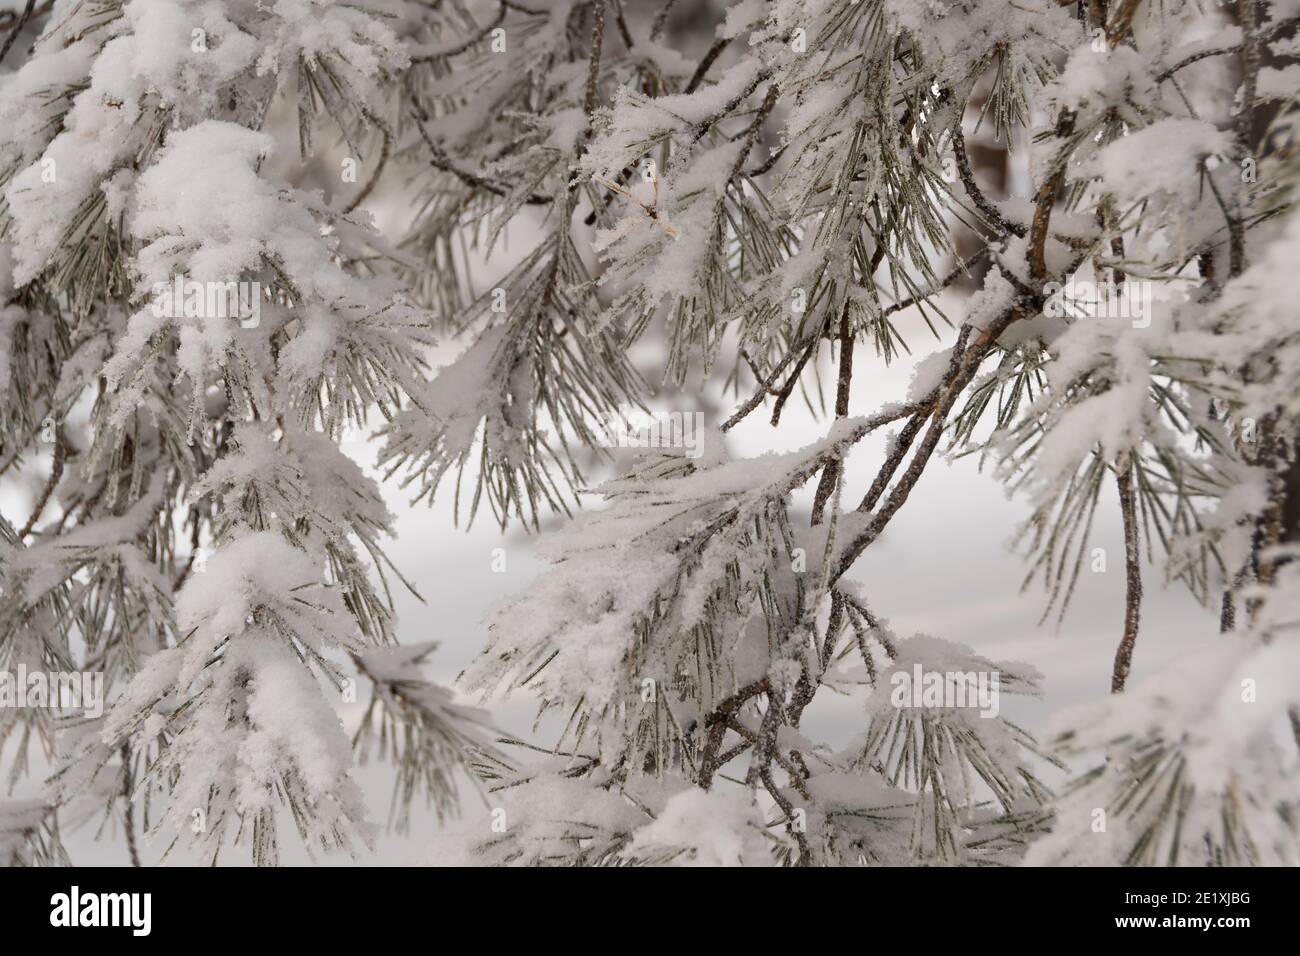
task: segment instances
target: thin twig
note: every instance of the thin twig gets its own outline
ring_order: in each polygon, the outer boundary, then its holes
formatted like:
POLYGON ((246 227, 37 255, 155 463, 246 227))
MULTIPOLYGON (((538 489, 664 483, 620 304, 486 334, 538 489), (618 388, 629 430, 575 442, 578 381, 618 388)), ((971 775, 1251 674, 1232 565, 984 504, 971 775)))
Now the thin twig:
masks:
POLYGON ((688 94, 694 93, 703 81, 709 69, 730 42, 729 37, 715 41, 701 60, 685 88, 683 93, 688 94))
MULTIPOLYGON (((424 127, 427 115, 417 101, 411 112, 418 132, 430 151, 430 162, 434 167, 454 175, 470 186, 481 189, 501 197, 506 197, 511 193, 508 189, 478 174, 458 168, 441 147, 434 143, 424 127)), ((523 201, 528 205, 550 205, 553 201, 552 197, 533 193, 523 201)))
POLYGON ((31 16, 35 6, 35 0, 27 0, 24 8, 0 49, 0 62, 2 62, 31 16))
MULTIPOLYGON (((1041 282, 1047 278, 1046 247, 1051 217, 1056 195, 1062 185, 1066 171, 1065 156, 1058 155, 1051 173, 1044 179, 1035 196, 1035 207, 1029 237, 1029 261, 1032 275, 1035 280, 1041 282)), ((1058 118, 1056 129, 1057 139, 1065 139, 1073 132, 1074 114, 1063 110, 1058 118)))
MULTIPOLYGON (((1210 57, 1242 53, 1244 44, 1228 46, 1203 50, 1189 55, 1154 76, 1157 83, 1171 79, 1176 73, 1190 65, 1210 57)), ((1257 35, 1257 45, 1263 45, 1273 41, 1300 23, 1300 18, 1288 18, 1277 23, 1270 29, 1257 35)))
POLYGON ((66 446, 61 422, 55 426, 55 447, 53 451, 51 472, 40 496, 31 514, 17 536, 20 541, 31 533, 49 501, 63 474, 66 454, 66 446))
POLYGON ((726 733, 728 720, 749 700, 768 691, 768 680, 764 677, 741 688, 718 705, 704 720, 707 736, 701 757, 698 779, 699 786, 706 790, 710 788, 713 777, 722 764, 717 761, 717 756, 726 733))
POLYGON ((379 159, 373 172, 363 188, 343 210, 343 215, 348 215, 361 205, 374 189, 379 180, 390 157, 392 136, 386 124, 380 124, 378 128, 382 137, 382 145, 379 159))
MULTIPOLYGON (((1243 39, 1241 47, 1241 106, 1236 118, 1236 140, 1241 159, 1252 156, 1253 152, 1255 105, 1260 58, 1257 25, 1258 10, 1256 0, 1238 0, 1238 13, 1243 39)), ((1239 276, 1245 268, 1244 230, 1240 229, 1240 214, 1232 216, 1238 223, 1239 229, 1233 231, 1234 240, 1230 246, 1230 277, 1239 276)))
MULTIPOLYGON (((791 347, 773 369, 766 379, 759 379, 759 386, 751 397, 736 410, 721 426, 720 430, 724 432, 729 430, 741 421, 770 395, 774 394, 773 385, 803 346, 805 340, 801 340, 791 347)), ((815 335, 812 340, 816 340, 815 335)))
POLYGON ((884 309, 880 315, 882 319, 905 309, 937 294, 949 286, 960 277, 967 274, 971 265, 988 254, 988 246, 982 246, 979 250, 960 262, 936 284, 926 291, 922 292, 893 304, 884 309))
POLYGON ((605 19, 605 0, 595 0, 593 8, 593 24, 589 64, 585 97, 583 107, 584 113, 588 118, 588 132, 593 117, 598 95, 598 83, 604 35, 605 19))
POLYGON ((783 408, 800 378, 803 370, 810 358, 818 348, 829 323, 829 314, 826 321, 815 335, 808 337, 807 344, 790 374, 786 382, 777 393, 770 424, 774 426, 778 425, 783 408))
POLYGON ((142 866, 136 839, 134 820, 133 785, 131 766, 132 755, 129 743, 123 743, 120 752, 123 765, 123 821, 128 850, 132 866, 137 868, 142 866))
POLYGON ((666 25, 669 16, 675 5, 678 0, 668 0, 658 13, 653 21, 650 36, 651 40, 657 40, 662 34, 666 25))
MULTIPOLYGON (((910 463, 881 507, 876 511, 867 525, 846 547, 832 576, 831 583, 837 581, 868 546, 875 540, 906 501, 933 453, 945 428, 947 416, 959 394, 975 375, 984 357, 995 347, 997 338, 1015 321, 1032 308, 1036 311, 1041 302, 1017 302, 982 330, 977 340, 962 352, 955 349, 949 371, 944 380, 922 404, 931 408, 927 415, 930 425, 910 463)), ((968 334, 969 326, 964 326, 959 341, 968 334)))
POLYGON ((1026 231, 1023 226, 1009 222, 985 195, 976 182, 969 160, 960 119, 953 125, 951 141, 959 176, 968 195, 984 218, 986 223, 1004 235, 1008 234, 1023 237, 1026 231))
POLYGON ((1117 484, 1123 526, 1126 578, 1126 595, 1123 633, 1116 652, 1112 677, 1112 693, 1119 693, 1124 690, 1138 633, 1142 593, 1136 505, 1133 483, 1133 466, 1130 453, 1124 453, 1118 464, 1117 484))
MULTIPOLYGON (((839 339, 840 349, 835 415, 838 420, 848 416, 853 367, 853 358, 855 341, 849 314, 849 304, 847 298, 840 317, 839 339)), ((824 469, 814 496, 811 523, 815 526, 821 523, 825 506, 840 476, 842 465, 841 459, 831 459, 824 469)))
POLYGON ((447 47, 424 51, 418 51, 417 55, 411 57, 410 63, 423 63, 454 56, 467 51, 475 46, 486 37, 504 21, 509 4, 502 2, 499 6, 495 19, 490 22, 464 41, 447 47))

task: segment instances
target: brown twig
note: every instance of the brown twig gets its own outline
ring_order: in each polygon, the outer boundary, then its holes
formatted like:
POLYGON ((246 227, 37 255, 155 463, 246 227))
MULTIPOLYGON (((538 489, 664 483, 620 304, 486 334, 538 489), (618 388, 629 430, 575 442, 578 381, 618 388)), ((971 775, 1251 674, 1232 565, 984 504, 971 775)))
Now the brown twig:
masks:
MULTIPOLYGON (((1056 197, 1064 180, 1066 169, 1066 156, 1062 154, 1056 158, 1053 170, 1043 181, 1035 195, 1035 208, 1029 235, 1029 260, 1032 278, 1041 283, 1046 279, 1048 272, 1046 265, 1046 244, 1049 233, 1050 221, 1056 197)), ((1056 129, 1057 139, 1064 139, 1072 134, 1074 125, 1074 114, 1063 110, 1058 118, 1056 129)))
POLYGON ((615 22, 619 31, 620 36, 626 49, 630 52, 634 46, 634 41, 627 23, 622 7, 621 0, 611 0, 615 13, 615 22))
POLYGON ((803 344, 802 340, 790 348, 764 381, 756 375, 759 385, 752 396, 744 403, 720 426, 720 430, 724 432, 728 431, 742 420, 770 395, 774 394, 773 387, 776 381, 784 370, 791 362, 803 344))
POLYGON ((1112 693, 1119 693, 1124 690, 1138 633, 1142 593, 1136 503, 1133 481, 1133 465, 1130 453, 1124 453, 1117 465, 1117 482, 1124 537, 1126 580, 1126 595, 1123 633, 1116 652, 1112 677, 1112 693))
POLYGON ((684 94, 690 94, 695 92, 703 81, 709 69, 730 42, 730 38, 723 38, 716 41, 704 55, 686 86, 684 90, 684 94))
POLYGON ((386 124, 380 124, 378 128, 382 137, 382 143, 379 159, 373 172, 364 186, 343 210, 343 215, 348 215, 357 209, 369 196, 377 184, 390 157, 392 137, 386 124))
POLYGON ((699 785, 707 791, 711 786, 713 777, 722 764, 717 761, 717 756, 726 733, 729 719, 734 716, 747 701, 768 691, 768 679, 764 677, 741 688, 723 701, 706 717, 704 722, 707 733, 705 744, 702 752, 698 778, 699 785))
POLYGON ((774 426, 778 425, 784 407, 800 378, 804 368, 811 357, 819 347, 829 322, 825 322, 817 334, 809 337, 806 345, 798 360, 783 386, 777 392, 770 424, 774 426))
POLYGON ((959 176, 966 191, 978 210, 984 217, 986 223, 1002 234, 1023 237, 1026 231, 1023 226, 1009 222, 985 195, 976 182, 971 166, 965 143, 960 119, 953 125, 952 136, 952 146, 959 176))
MULTIPOLYGON (((930 425, 908 466, 881 507, 875 512, 865 528, 857 535, 843 552, 831 579, 832 583, 845 573, 860 554, 875 540, 906 501, 938 444, 946 425, 947 416, 960 393, 975 375, 983 359, 995 347, 997 338, 1032 306, 1036 309, 1039 303, 1017 302, 983 329, 974 343, 964 350, 955 347, 949 370, 944 380, 922 404, 922 409, 929 407, 929 412, 918 412, 929 419, 930 425)), ((964 326, 959 336, 959 345, 970 333, 970 326, 964 326)))
MULTIPOLYGON (((849 314, 849 303, 847 298, 841 313, 839 335, 840 350, 835 415, 838 420, 848 416, 853 369, 854 337, 849 314)), ((840 475, 842 464, 840 459, 831 459, 823 470, 814 498, 811 523, 815 526, 821 523, 825 506, 840 475)))

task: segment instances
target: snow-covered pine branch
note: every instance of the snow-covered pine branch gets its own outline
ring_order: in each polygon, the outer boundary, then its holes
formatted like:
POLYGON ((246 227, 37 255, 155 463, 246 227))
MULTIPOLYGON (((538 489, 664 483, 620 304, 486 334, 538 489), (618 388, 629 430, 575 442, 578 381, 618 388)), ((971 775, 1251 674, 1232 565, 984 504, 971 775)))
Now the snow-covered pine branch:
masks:
MULTIPOLYGON (((1295 3, 1245 1, 1228 10, 1196 4, 789 0, 711 7, 713 38, 694 33, 673 47, 660 4, 572 3, 537 11, 507 4, 430 85, 424 134, 437 175, 417 233, 427 254, 445 261, 467 210, 489 257, 505 221, 544 217, 538 256, 587 225, 599 271, 581 274, 559 327, 665 339, 668 359, 650 372, 676 385, 718 369, 742 396, 724 431, 770 403, 774 426, 795 389, 808 387, 825 345, 835 361, 835 419, 822 442, 782 457, 693 459, 654 452, 598 491, 606 505, 541 541, 553 569, 491 616, 492 641, 467 676, 471 688, 530 690, 565 722, 554 756, 500 771, 495 785, 514 823, 479 844, 489 862, 1013 862, 1037 839, 1055 861, 1212 862, 1265 862, 1295 854, 1292 803, 1270 803, 1296 762, 1294 669, 1272 687, 1274 710, 1219 712, 1187 728, 1191 738, 1144 737, 1133 679, 1196 710, 1196 689, 1141 669, 1143 567, 1182 582, 1222 616, 1237 656, 1294 642, 1293 623, 1277 608, 1297 527, 1295 326, 1280 314, 1293 246, 1295 3), (1021 731, 938 709, 897 710, 878 685, 892 663, 928 648, 926 669, 990 670, 972 651, 947 650, 951 636, 895 638, 869 608, 888 603, 852 572, 941 454, 982 454, 1033 509, 1020 538, 1053 606, 1064 612, 1090 547, 1095 511, 1117 499, 1125 537, 1126 604, 1116 609, 1115 699, 1086 725, 1137 736, 1058 738, 1077 772, 1108 759, 1088 798, 1121 821, 1110 842, 1087 844, 1074 786, 1057 803, 1036 775, 1050 753, 1021 731), (1231 719, 1262 757, 1184 784, 1208 816, 1225 790, 1252 794, 1231 832, 1190 836, 1179 855, 1151 852, 1159 825, 1115 787, 1135 786, 1124 747, 1191 748, 1231 719), (897 318, 918 312, 936 334, 955 324, 955 342, 921 362, 912 388, 869 429, 849 400, 854 373, 907 347, 897 318), (800 736, 800 716, 820 692, 866 695, 865 742, 848 754, 800 736), (968 141, 979 135, 1027 157, 1020 194, 990 198, 973 169, 968 141), (844 462, 872 429, 898 427, 867 489, 844 488, 844 462), (983 280, 961 315, 945 315, 938 295, 973 269, 983 280), (815 489, 811 520, 798 518, 792 493, 815 489)), ((538 470, 564 435, 587 439, 563 402, 591 400, 589 368, 548 378, 546 416, 528 388, 500 397, 535 327, 534 297, 517 316, 508 293, 495 317, 486 292, 473 310, 452 310, 475 343, 430 386, 451 413, 422 435, 414 412, 389 439, 429 492, 452 464, 466 464, 478 425, 493 503, 553 498, 559 489, 538 470), (501 426, 513 410, 554 430, 550 444, 501 426)), ((998 665, 1031 692, 1032 669, 998 665)), ((572 456, 548 470, 575 483, 572 456)))
MULTIPOLYGON (((393 524, 374 483, 338 446, 346 429, 364 428, 375 411, 391 417, 420 385, 430 323, 393 278, 398 258, 355 208, 381 174, 394 145, 395 83, 410 63, 402 33, 417 27, 387 8, 292 0, 270 3, 174 0, 69 0, 41 10, 15 70, 0 77, 0 292, 3 296, 0 384, 4 389, 3 468, 50 451, 50 480, 29 521, 2 523, 3 666, 103 673, 112 708, 104 717, 60 729, 45 710, 4 709, 0 734, 19 733, 15 773, 25 770, 32 731, 62 762, 49 803, 79 817, 78 804, 115 808, 153 807, 144 829, 168 841, 191 840, 213 859, 226 844, 246 843, 258 863, 276 862, 282 825, 289 819, 311 849, 367 844, 372 827, 351 773, 352 749, 334 706, 363 675, 347 665, 395 639, 382 545, 393 524), (324 159, 323 138, 343 141, 360 173, 314 189, 311 165, 324 159)), ((438 746, 402 757, 406 773, 426 774, 440 812, 455 798, 443 779, 464 761, 459 712, 420 707, 394 715, 445 735, 438 746)), ((435 695, 410 661, 408 679, 435 695)), ((408 784, 398 795, 404 809, 416 791, 408 784)))
MULTIPOLYGON (((0 521, 4 598, 0 661, 101 666, 120 697, 103 723, 84 728, 60 782, 112 810, 124 789, 166 791, 165 828, 178 829, 202 792, 211 850, 247 820, 259 860, 274 860, 273 793, 282 795, 308 841, 345 846, 367 835, 342 731, 322 691, 349 661, 376 679, 374 707, 412 732, 397 755, 399 804, 418 790, 445 809, 453 766, 467 766, 504 805, 510 825, 475 842, 493 863, 871 863, 1294 862, 1300 690, 1295 674, 1294 551, 1300 544, 1300 362, 1289 285, 1297 255, 1296 0, 1059 3, 1054 0, 745 0, 679 9, 664 0, 482 0, 446 5, 67 0, 42 13, 32 53, 0 80, 0 229, 0 384, 7 389, 0 470, 44 449, 48 479, 31 515, 0 521), (1032 510, 1018 537, 1050 611, 1068 607, 1101 508, 1115 508, 1124 536, 1125 602, 1116 608, 1110 700, 1062 720, 1045 745, 992 711, 982 719, 944 697, 891 701, 900 674, 1000 675, 1009 694, 1039 692, 1032 666, 987 660, 951 634, 896 636, 885 621, 890 599, 856 570, 941 456, 982 456, 1032 510), (373 655, 392 638, 391 605, 374 585, 391 521, 373 485, 338 452, 340 433, 380 409, 383 468, 402 486, 539 528, 600 470, 606 415, 650 399, 643 375, 674 388, 728 386, 737 404, 698 457, 655 450, 595 489, 604 502, 541 539, 551 569, 491 616, 491 642, 464 677, 472 690, 532 692, 565 723, 553 747, 516 740, 504 751, 440 691, 373 655), (1222 648, 1160 675, 1142 666, 1143 586, 1178 579, 1221 617, 1222 648), (795 451, 736 459, 722 450, 724 433, 768 407, 774 428, 796 392, 814 399, 830 354, 834 420, 795 451), (257 324, 199 322, 159 301, 176 275, 207 282, 257 281, 257 324), (891 405, 854 408, 853 383, 908 350, 915 317, 942 343, 891 405), (861 702, 862 736, 846 749, 804 736, 804 712, 833 693, 861 702), (354 209, 400 168, 412 221, 398 242, 375 235, 354 209), (304 187, 331 136, 365 159, 368 175, 336 198, 304 187), (1015 159, 1008 195, 990 191, 975 161, 992 144, 1015 159), (461 356, 426 378, 422 350, 434 328, 462 345, 461 356), (1059 756, 1077 777, 1053 797, 1039 776, 1059 756), (871 461, 866 437, 889 430, 884 456, 871 461), (1110 818, 1107 840, 1091 839, 1097 808, 1110 818), (849 462, 867 464, 870 483, 855 487, 849 462), (663 345, 661 363, 636 353, 642 342, 663 345), (93 434, 71 412, 90 403, 93 434)), ((4 717, 3 733, 56 734, 42 717, 4 717)))

